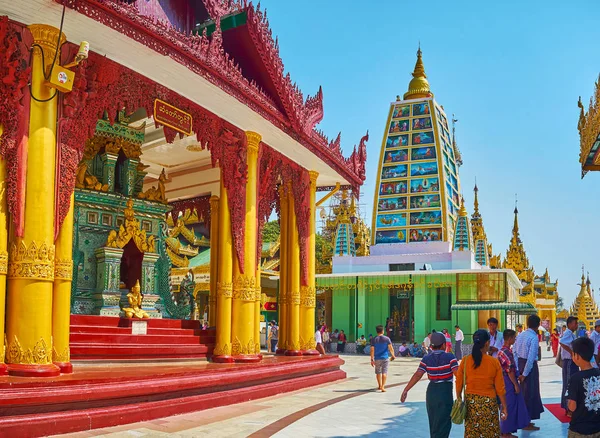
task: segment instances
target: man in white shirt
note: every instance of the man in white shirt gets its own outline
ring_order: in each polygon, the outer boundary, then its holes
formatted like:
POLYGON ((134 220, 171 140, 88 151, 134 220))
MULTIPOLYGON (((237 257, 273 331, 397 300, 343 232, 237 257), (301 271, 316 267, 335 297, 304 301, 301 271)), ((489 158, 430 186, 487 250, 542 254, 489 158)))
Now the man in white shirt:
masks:
POLYGON ((497 358, 498 352, 504 345, 503 333, 498 331, 498 321, 495 317, 490 317, 487 322, 490 336, 490 343, 489 354, 496 358, 497 358))
POLYGON ((578 318, 573 316, 568 316, 566 324, 567 327, 559 341, 561 347, 562 367, 562 379, 563 381, 561 397, 561 406, 568 415, 568 405, 567 392, 569 381, 572 375, 578 372, 579 368, 572 359, 571 352, 572 354, 571 345, 576 338, 574 333, 578 326, 578 318))
POLYGON ((460 328, 459 325, 455 325, 456 334, 455 335, 455 355, 458 361, 462 360, 462 342, 464 339, 464 334, 460 328))
POLYGON ((426 354, 428 354, 430 350, 430 346, 431 342, 430 338, 431 334, 430 332, 424 339, 422 344, 426 354))

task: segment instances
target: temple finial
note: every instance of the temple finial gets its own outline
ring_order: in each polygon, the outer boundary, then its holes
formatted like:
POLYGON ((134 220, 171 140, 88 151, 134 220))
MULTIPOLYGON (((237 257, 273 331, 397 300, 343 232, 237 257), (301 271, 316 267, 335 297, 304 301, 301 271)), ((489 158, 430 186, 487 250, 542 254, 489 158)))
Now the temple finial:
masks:
POLYGON ((417 59, 414 70, 412 74, 413 78, 409 84, 408 91, 403 95, 404 99, 408 99, 428 97, 433 97, 433 93, 431 93, 422 58, 422 53, 419 41, 419 45, 417 53, 417 59))
POLYGON ((479 211, 478 194, 478 188, 476 180, 476 178, 475 177, 474 196, 474 209, 473 216, 479 215, 479 211))

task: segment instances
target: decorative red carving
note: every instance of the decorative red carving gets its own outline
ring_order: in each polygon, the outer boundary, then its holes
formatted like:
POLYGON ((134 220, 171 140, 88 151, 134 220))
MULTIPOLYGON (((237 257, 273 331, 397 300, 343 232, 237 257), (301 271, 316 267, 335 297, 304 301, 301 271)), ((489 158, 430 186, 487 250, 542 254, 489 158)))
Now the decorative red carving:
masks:
POLYGON ((3 134, 0 138, 0 154, 7 164, 7 195, 8 207, 15 225, 15 231, 18 236, 23 236, 24 209, 25 191, 24 192, 27 150, 26 146, 29 115, 29 93, 27 89, 30 73, 28 48, 23 40, 29 37, 28 31, 15 23, 9 22, 8 17, 4 16, 0 18, 0 122, 3 126, 3 134))
POLYGON ((246 10, 248 18, 247 23, 249 33, 262 60, 267 69, 285 109, 287 115, 296 131, 310 136, 314 128, 323 119, 323 95, 321 87, 315 97, 308 97, 305 103, 302 93, 296 84, 292 82, 290 74, 284 75, 284 65, 279 53, 278 39, 273 39, 272 32, 265 12, 261 11, 259 3, 255 9, 251 3, 246 10))
POLYGON ((184 213, 186 210, 195 211, 197 214, 199 220, 203 220, 207 230, 210 230, 211 218, 210 197, 209 195, 171 202, 169 204, 172 208, 172 210, 166 214, 171 215, 173 222, 176 224, 180 213, 184 213))
POLYGON ((358 148, 355 146, 352 154, 349 159, 355 173, 360 177, 363 182, 366 178, 365 164, 367 158, 366 143, 369 139, 369 135, 368 131, 361 139, 358 148))
POLYGON ((210 16, 216 21, 216 19, 235 12, 240 11, 247 7, 247 1, 245 0, 242 2, 238 0, 237 1, 229 0, 202 0, 210 16))
POLYGON ((273 39, 265 13, 245 0, 232 2, 228 0, 204 0, 204 4, 213 19, 235 11, 243 10, 247 12, 249 33, 277 90, 278 95, 283 103, 286 114, 281 113, 271 98, 253 82, 244 77, 240 69, 223 49, 218 19, 216 20, 217 28, 211 37, 184 34, 170 25, 140 14, 135 3, 130 4, 116 0, 55 0, 123 34, 161 54, 169 57, 233 96, 276 126, 329 165, 357 190, 363 180, 353 172, 353 165, 342 155, 341 147, 329 148, 330 141, 323 133, 313 128, 323 119, 323 96, 321 88, 315 96, 304 99, 302 93, 292 81, 289 74, 285 74, 279 52, 277 39, 273 39))
MULTIPOLYGON (((230 202, 230 211, 232 219, 232 233, 237 255, 241 261, 244 255, 245 193, 246 169, 245 142, 245 133, 201 107, 159 84, 131 70, 91 51, 87 63, 79 69, 73 97, 65 98, 62 105, 64 120, 60 121, 62 127, 60 136, 61 150, 61 164, 63 159, 66 165, 62 166, 60 178, 60 192, 63 197, 70 195, 74 183, 77 164, 72 165, 80 155, 85 139, 94 135, 97 121, 106 110, 112 124, 118 111, 124 108, 129 113, 143 107, 150 118, 153 114, 155 98, 159 98, 191 114, 193 119, 193 130, 199 143, 208 146, 215 166, 218 160, 223 169, 224 184, 230 192, 235 193, 230 202), (71 127, 73 132, 67 132, 67 127, 71 127), (76 119, 70 118, 76 114, 76 119)), ((175 130, 163 126, 166 140, 171 143, 178 134, 175 130)))
POLYGON ((257 234, 258 238, 257 243, 257 263, 260 263, 262 248, 262 231, 272 212, 277 206, 279 202, 279 198, 278 185, 280 180, 281 166, 281 156, 272 149, 263 143, 261 143, 259 151, 259 173, 257 205, 257 234))

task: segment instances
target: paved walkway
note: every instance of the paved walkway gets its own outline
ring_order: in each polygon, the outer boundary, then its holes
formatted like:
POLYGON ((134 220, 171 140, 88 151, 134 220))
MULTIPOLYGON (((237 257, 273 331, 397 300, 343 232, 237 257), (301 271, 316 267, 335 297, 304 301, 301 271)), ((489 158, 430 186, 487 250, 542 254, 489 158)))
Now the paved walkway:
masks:
MULTIPOLYGON (((404 386, 417 367, 418 359, 399 359, 391 364, 387 393, 374 392, 375 379, 367 356, 343 356, 346 363, 344 368, 349 377, 345 380, 309 389, 244 403, 140 423, 67 435, 74 438, 96 436, 115 438, 144 437, 213 437, 250 436, 255 438, 270 437, 331 437, 397 435, 416 437, 429 437, 425 402, 426 378, 414 387, 404 405, 399 402, 400 395, 404 386)), ((561 388, 561 373, 551 357, 547 356, 542 361, 540 369, 543 403, 557 403, 561 388)), ((538 432, 521 432, 520 437, 563 437, 567 435, 567 424, 562 424, 550 413, 546 411, 538 423, 543 429, 538 432)), ((463 426, 454 426, 450 437, 463 437, 463 426)))

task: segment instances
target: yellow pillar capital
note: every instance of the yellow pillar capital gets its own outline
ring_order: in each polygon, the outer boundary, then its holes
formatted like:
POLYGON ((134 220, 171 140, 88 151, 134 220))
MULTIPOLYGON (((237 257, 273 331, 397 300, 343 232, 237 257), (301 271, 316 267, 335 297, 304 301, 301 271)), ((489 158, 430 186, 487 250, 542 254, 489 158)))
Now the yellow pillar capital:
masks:
MULTIPOLYGON (((43 24, 32 24, 27 27, 32 35, 34 43, 39 45, 44 49, 45 60, 47 64, 51 63, 56 51, 58 38, 60 30, 52 26, 43 24)), ((61 32, 60 38, 59 47, 63 45, 67 40, 65 34, 61 32)))
POLYGON ((251 131, 246 131, 245 133, 246 135, 248 148, 251 149, 258 151, 259 146, 261 141, 262 141, 262 136, 259 134, 255 132, 251 131))
POLYGON ((319 173, 316 171, 309 171, 309 176, 311 184, 312 185, 316 184, 317 178, 318 180, 319 173))

